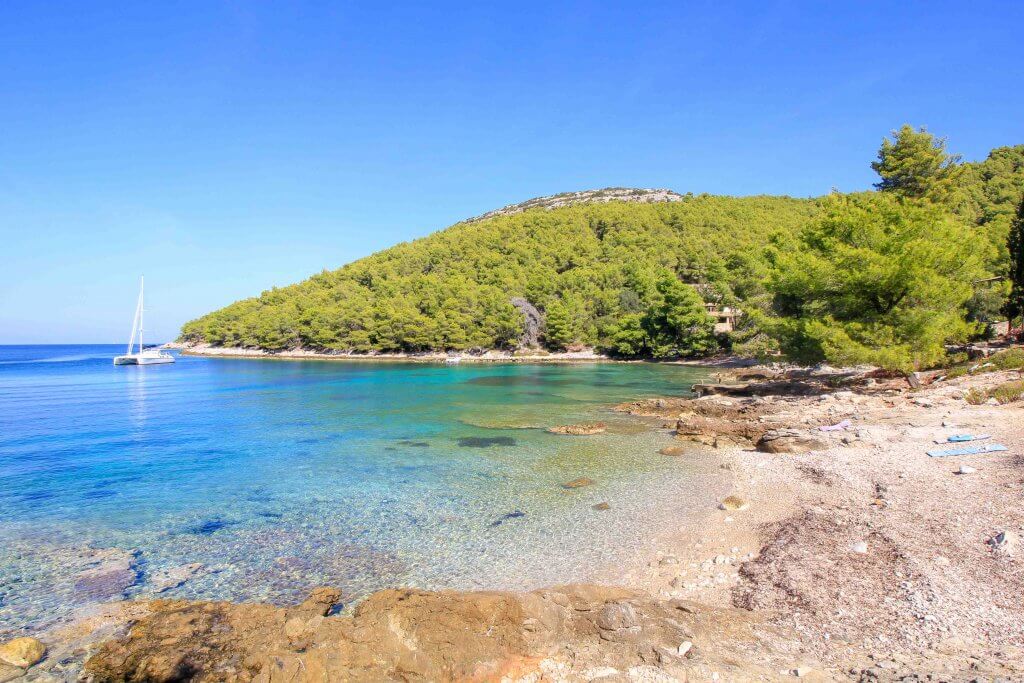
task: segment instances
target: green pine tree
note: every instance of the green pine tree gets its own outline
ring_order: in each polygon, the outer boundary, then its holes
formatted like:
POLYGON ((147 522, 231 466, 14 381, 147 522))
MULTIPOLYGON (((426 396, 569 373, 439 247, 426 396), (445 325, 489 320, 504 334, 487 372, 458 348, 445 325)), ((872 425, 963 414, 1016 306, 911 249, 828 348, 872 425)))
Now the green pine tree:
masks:
POLYGON ((939 200, 947 198, 957 177, 959 157, 947 153, 945 139, 937 138, 923 127, 917 130, 905 123, 900 129, 892 132, 893 140, 884 139, 876 161, 870 164, 882 179, 874 186, 884 192, 892 192, 906 197, 939 200))
POLYGON ((1022 197, 1017 210, 1016 215, 1011 224, 1007 242, 1009 257, 1009 277, 1011 288, 1006 307, 1006 313, 1012 325, 1015 318, 1024 314, 1024 197, 1022 197))

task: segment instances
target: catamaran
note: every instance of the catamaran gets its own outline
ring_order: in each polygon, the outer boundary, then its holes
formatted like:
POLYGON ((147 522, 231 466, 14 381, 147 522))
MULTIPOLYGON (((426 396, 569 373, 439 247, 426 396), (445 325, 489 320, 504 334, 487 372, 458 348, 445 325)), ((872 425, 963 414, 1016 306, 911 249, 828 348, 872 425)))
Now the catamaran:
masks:
POLYGON ((116 356, 113 360, 114 365, 145 365, 174 363, 175 359, 172 355, 155 347, 146 349, 143 343, 144 302, 144 278, 140 277, 140 291, 134 318, 131 335, 125 355, 116 356), (138 343, 138 352, 133 353, 133 348, 136 343, 136 338, 138 343))

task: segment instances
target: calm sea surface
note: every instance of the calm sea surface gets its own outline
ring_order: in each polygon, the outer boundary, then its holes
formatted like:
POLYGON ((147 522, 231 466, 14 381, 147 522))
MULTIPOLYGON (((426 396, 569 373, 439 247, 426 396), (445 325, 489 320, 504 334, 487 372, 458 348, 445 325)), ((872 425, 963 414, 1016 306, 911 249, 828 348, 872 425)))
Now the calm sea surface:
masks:
POLYGON ((662 520, 705 508, 719 478, 701 457, 670 458, 656 454, 670 437, 608 409, 608 405, 641 396, 684 395, 703 370, 665 365, 481 365, 251 360, 181 357, 171 366, 114 367, 110 359, 122 346, 0 346, 0 634, 47 629, 103 600, 150 595, 171 584, 161 595, 288 602, 301 599, 309 588, 324 583, 341 587, 350 599, 385 586, 524 588, 586 578, 645 547, 645 532, 662 520), (558 436, 543 430, 549 426, 596 419, 608 422, 608 433, 586 437, 558 436), (569 491, 559 485, 578 476, 594 479, 593 486, 569 491), (608 512, 591 509, 602 500, 612 504, 608 512), (189 579, 175 587, 166 572, 189 579))

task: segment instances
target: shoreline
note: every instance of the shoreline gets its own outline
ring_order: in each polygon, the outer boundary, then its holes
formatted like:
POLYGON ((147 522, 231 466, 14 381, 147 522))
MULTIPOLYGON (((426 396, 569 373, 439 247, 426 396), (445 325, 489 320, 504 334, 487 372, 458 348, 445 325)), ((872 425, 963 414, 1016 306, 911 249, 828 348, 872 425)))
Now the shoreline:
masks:
POLYGON ((579 351, 527 353, 491 349, 481 353, 430 352, 377 352, 373 353, 329 352, 296 349, 277 351, 238 347, 221 347, 204 344, 195 345, 170 342, 160 348, 178 350, 184 355, 206 357, 273 360, 313 360, 336 361, 440 363, 456 364, 465 363, 553 363, 612 363, 631 364, 648 363, 686 365, 699 367, 732 368, 748 367, 757 365, 756 360, 727 355, 696 359, 621 359, 602 354, 588 348, 579 351))
POLYGON ((1018 538, 1024 516, 1000 490, 1020 488, 1024 439, 1021 405, 969 405, 964 394, 1018 377, 1016 372, 996 372, 932 384, 915 391, 880 384, 871 391, 836 391, 821 395, 644 400, 618 407, 646 420, 652 429, 674 428, 664 441, 687 449, 713 447, 711 458, 731 476, 735 505, 678 521, 674 528, 636 530, 655 534, 654 550, 628 564, 599 570, 602 586, 549 588, 527 593, 393 590, 373 594, 350 616, 309 618, 300 630, 315 648, 290 651, 287 623, 297 608, 178 601, 120 604, 78 631, 91 630, 91 652, 106 639, 91 670, 99 680, 131 662, 173 659, 189 643, 211 637, 201 624, 169 632, 160 629, 189 615, 216 612, 230 618, 241 638, 205 654, 209 667, 221 659, 267 652, 288 667, 353 675, 353 661, 322 662, 353 646, 343 633, 389 623, 372 655, 384 661, 414 656, 411 680, 453 677, 460 657, 485 680, 808 680, 897 680, 913 675, 965 681, 981 675, 1012 680, 1024 676, 1024 608, 1017 598, 1024 587, 1020 549, 1003 552, 991 544, 1001 529, 1018 538), (458 636, 442 657, 427 645, 408 650, 409 627, 426 642, 451 638, 451 628, 474 632, 476 609, 492 615, 494 599, 521 617, 495 617, 519 645, 458 636), (970 430, 989 433, 1010 447, 1010 451, 943 459, 926 457, 936 436, 970 430), (793 431, 791 452, 762 452, 737 436, 741 428, 793 431), (257 626, 268 620, 285 624, 285 637, 257 626), (852 421, 849 429, 822 433, 817 426, 852 421), (432 632, 422 619, 442 619, 446 626, 432 632), (973 474, 954 474, 958 466, 970 463, 973 474), (123 639, 129 624, 138 622, 133 639, 123 639), (552 616, 571 604, 573 618, 552 616), (819 447, 803 450, 798 444, 817 439, 819 447), (481 642, 494 648, 480 661, 481 642))

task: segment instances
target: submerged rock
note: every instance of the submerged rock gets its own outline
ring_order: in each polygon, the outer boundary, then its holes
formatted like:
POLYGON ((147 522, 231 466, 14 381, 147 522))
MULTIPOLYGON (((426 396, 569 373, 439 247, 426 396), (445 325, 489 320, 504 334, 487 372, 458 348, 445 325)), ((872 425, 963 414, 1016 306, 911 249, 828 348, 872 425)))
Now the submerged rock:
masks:
POLYGON ((112 548, 107 549, 90 549, 90 566, 75 576, 74 589, 87 599, 106 600, 121 597, 127 589, 136 583, 138 579, 136 564, 137 552, 112 548))
POLYGON ((39 662, 46 653, 46 647, 40 640, 30 637, 19 637, 0 645, 0 661, 15 667, 28 668, 39 662))
POLYGON ((571 481, 563 483, 561 486, 566 489, 572 489, 584 487, 592 485, 595 483, 592 479, 586 477, 582 477, 571 481))
POLYGON ((154 592, 158 593, 166 591, 180 586, 192 578, 206 572, 205 564, 199 563, 191 563, 155 572, 150 579, 150 583, 154 592))
POLYGON ((513 519, 521 518, 526 516, 526 513, 520 510, 516 510, 510 513, 506 513, 490 524, 491 527, 495 527, 500 526, 504 522, 513 519))
POLYGON ((209 519, 191 526, 186 529, 186 533, 197 535, 210 535, 227 527, 235 523, 219 519, 209 519))
POLYGON ((565 425, 550 427, 547 431, 554 434, 573 435, 592 435, 602 433, 606 431, 606 425, 601 421, 596 423, 591 423, 572 425, 565 425))
POLYGON ((684 454, 688 451, 685 447, 681 446, 666 446, 658 451, 658 453, 663 455, 670 456, 679 456, 684 454))
POLYGON ((516 440, 511 437, 462 437, 457 440, 458 446, 466 448, 486 448, 494 446, 512 446, 516 445, 516 440))
POLYGON ((605 511, 610 510, 611 506, 608 502, 601 502, 592 506, 593 509, 599 511, 605 511))

